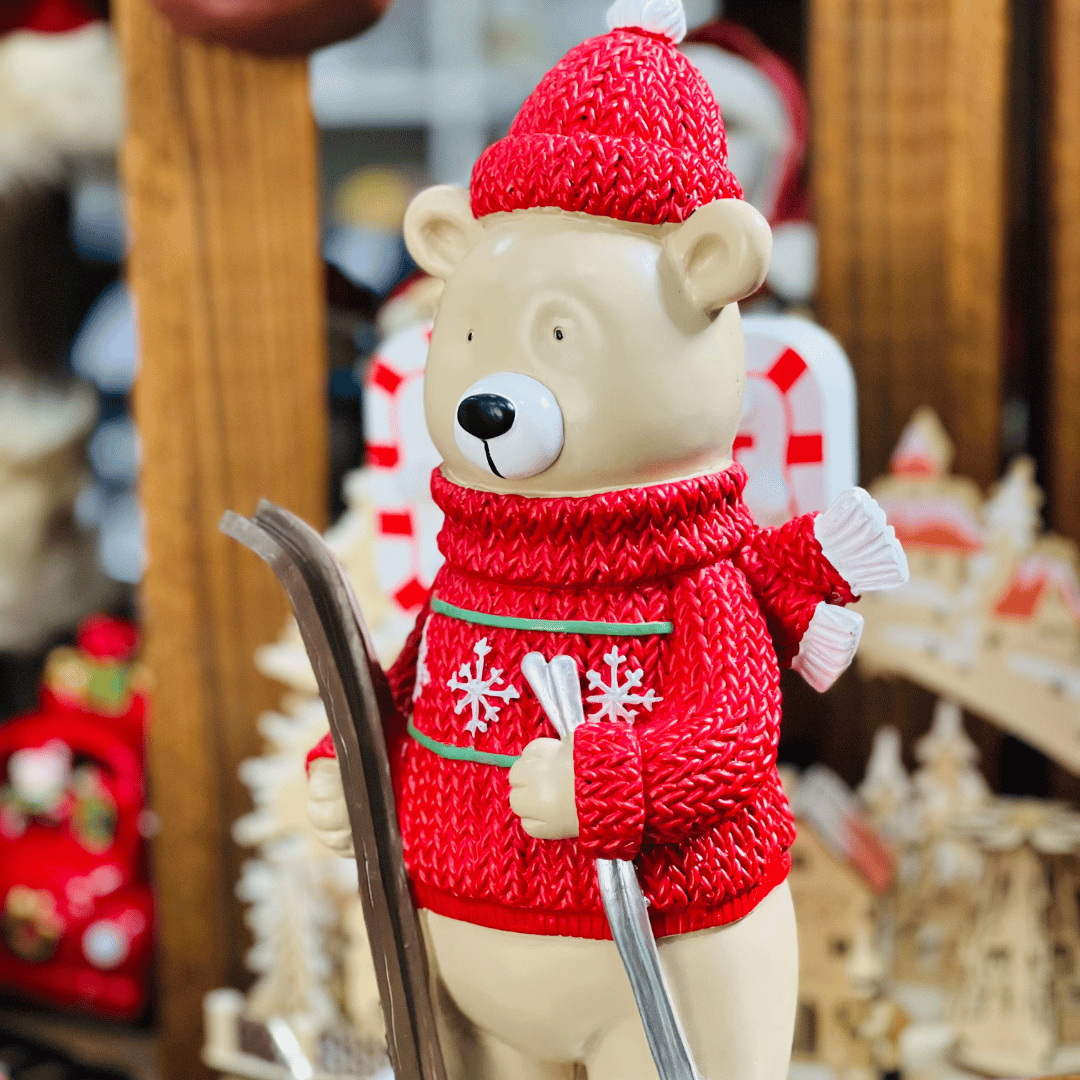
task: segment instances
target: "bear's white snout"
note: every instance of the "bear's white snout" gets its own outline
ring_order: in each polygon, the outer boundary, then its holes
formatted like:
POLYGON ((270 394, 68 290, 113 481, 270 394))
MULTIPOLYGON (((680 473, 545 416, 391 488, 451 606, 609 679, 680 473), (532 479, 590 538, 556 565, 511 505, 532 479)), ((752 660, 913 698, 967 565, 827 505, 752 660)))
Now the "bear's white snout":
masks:
POLYGON ((553 393, 537 380, 519 373, 499 372, 480 379, 467 389, 457 404, 454 429, 457 446, 473 465, 506 479, 519 479, 534 476, 548 469, 558 458, 564 443, 563 416, 553 393))

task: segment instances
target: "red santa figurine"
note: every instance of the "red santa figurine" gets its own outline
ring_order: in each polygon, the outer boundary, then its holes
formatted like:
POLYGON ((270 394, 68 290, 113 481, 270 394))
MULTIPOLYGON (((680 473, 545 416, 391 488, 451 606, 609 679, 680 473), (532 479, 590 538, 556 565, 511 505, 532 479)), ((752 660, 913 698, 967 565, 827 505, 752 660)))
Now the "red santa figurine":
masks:
POLYGON ((85 0, 17 0, 0 5, 0 190, 18 183, 54 180, 65 158, 78 154, 114 151, 122 125, 121 80, 114 44, 106 24, 100 18, 99 5, 85 0))
MULTIPOLYGON (((786 1075, 795 1011, 798 955, 787 875, 795 827, 776 772, 781 667, 793 666, 823 689, 853 657, 861 621, 842 607, 864 590, 897 584, 907 576, 903 553, 870 496, 854 488, 825 513, 757 529, 741 499, 746 474, 731 458, 746 376, 738 301, 758 289, 769 263, 770 230, 729 171, 722 118, 704 77, 675 47, 686 27, 679 0, 618 0, 609 13, 610 32, 572 49, 529 97, 507 135, 479 158, 469 192, 438 186, 416 197, 405 220, 408 247, 421 268, 446 282, 431 341, 425 391, 427 425, 444 462, 431 478, 434 498, 446 515, 439 545, 446 560, 390 679, 400 715, 388 730, 405 858, 431 958, 444 1053, 451 1076, 568 1079, 583 1065, 590 1080, 654 1080, 658 1073, 603 910, 595 860, 633 860, 674 1000, 696 1061, 708 1079, 779 1080, 786 1075), (587 721, 561 741, 529 674, 530 654, 572 665, 587 721)), ((311 752, 308 793, 313 820, 334 847, 351 850, 340 775, 329 738, 311 752)))

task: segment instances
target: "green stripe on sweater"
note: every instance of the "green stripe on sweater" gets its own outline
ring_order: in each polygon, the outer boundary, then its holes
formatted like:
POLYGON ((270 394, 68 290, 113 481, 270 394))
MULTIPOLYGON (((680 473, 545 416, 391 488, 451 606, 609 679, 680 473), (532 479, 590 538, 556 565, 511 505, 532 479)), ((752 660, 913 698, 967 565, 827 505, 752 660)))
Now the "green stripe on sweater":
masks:
POLYGON ((480 751, 470 747, 464 747, 441 743, 419 731, 410 718, 407 726, 408 732, 412 738, 425 748, 439 756, 451 760, 472 762, 509 768, 518 760, 517 756, 498 754, 480 751))
POLYGON ((674 630, 674 623, 665 621, 630 623, 578 620, 556 620, 521 618, 474 611, 453 606, 437 598, 432 598, 431 607, 433 611, 461 621, 491 627, 571 634, 625 637, 637 637, 672 634, 674 630))

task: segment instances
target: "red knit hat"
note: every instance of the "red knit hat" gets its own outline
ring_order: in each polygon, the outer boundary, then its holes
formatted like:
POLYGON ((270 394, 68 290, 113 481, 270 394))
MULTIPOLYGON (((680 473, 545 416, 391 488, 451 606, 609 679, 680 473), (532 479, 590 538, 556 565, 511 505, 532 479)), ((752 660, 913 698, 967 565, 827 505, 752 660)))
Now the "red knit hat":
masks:
POLYGON ((547 74, 524 104, 506 136, 485 151, 474 168, 471 185, 472 212, 476 218, 499 211, 550 207, 647 224, 684 221, 700 206, 721 198, 741 198, 742 190, 728 167, 726 138, 719 109, 705 78, 675 47, 686 32, 681 0, 617 0, 607 14, 611 32, 576 46, 547 74))
POLYGON ((6 3, 0 3, 0 33, 22 30, 44 33, 64 33, 76 29, 98 18, 97 13, 86 0, 11 0, 6 3))

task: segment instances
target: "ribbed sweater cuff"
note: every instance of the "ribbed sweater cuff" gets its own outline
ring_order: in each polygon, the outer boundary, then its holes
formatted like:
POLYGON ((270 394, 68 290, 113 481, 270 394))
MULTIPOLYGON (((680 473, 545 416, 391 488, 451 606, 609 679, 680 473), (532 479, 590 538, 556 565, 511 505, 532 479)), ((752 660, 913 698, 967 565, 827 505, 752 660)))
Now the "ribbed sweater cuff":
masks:
POLYGON ((575 795, 579 824, 579 843, 583 851, 594 858, 633 860, 641 847, 644 827, 644 798, 640 747, 632 729, 626 724, 597 722, 580 725, 574 732, 575 795))

